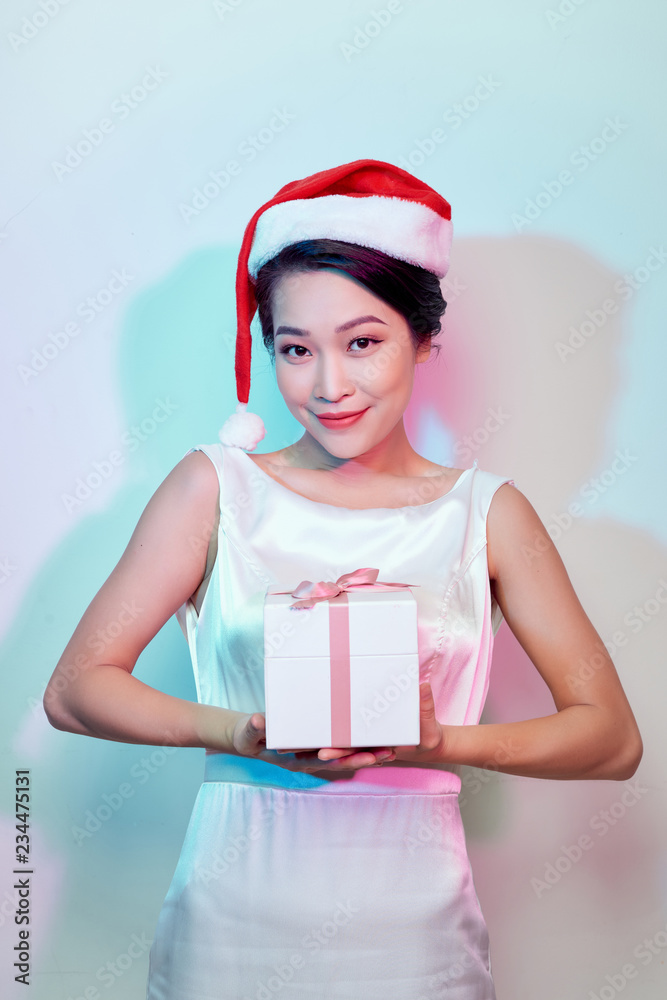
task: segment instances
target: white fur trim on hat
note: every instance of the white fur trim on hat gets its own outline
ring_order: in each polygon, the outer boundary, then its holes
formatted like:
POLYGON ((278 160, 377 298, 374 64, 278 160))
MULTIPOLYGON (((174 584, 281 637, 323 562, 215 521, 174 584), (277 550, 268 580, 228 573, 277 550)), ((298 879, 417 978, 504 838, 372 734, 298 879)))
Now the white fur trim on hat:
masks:
POLYGON ((265 436, 265 428, 260 415, 247 411, 247 404, 238 402, 234 413, 229 416, 219 432, 219 438, 223 445, 240 448, 247 451, 252 451, 265 436))
POLYGON ((400 198, 375 195, 364 196, 328 195, 317 198, 291 200, 270 207, 259 217, 248 262, 249 273, 254 278, 261 267, 284 247, 301 240, 326 238, 353 243, 380 250, 393 257, 420 266, 442 278, 446 275, 449 265, 449 254, 452 238, 452 222, 421 203, 400 198))

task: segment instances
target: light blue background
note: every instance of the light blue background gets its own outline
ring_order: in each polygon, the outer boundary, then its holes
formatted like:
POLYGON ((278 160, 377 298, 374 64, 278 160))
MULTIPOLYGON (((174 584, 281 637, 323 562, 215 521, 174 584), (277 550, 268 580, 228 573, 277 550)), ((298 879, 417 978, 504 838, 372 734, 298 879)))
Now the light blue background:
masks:
MULTIPOLYGON (((180 847, 203 765, 201 750, 158 751, 150 774, 143 763, 155 750, 64 734, 49 728, 40 707, 41 693, 82 612, 115 565, 152 491, 192 444, 212 441, 233 406, 234 264, 247 219, 285 182, 363 156, 412 164, 413 172, 450 199, 455 233, 451 273, 467 290, 450 297, 438 384, 412 409, 413 445, 435 461, 511 474, 547 523, 581 495, 582 484, 609 469, 619 448, 638 457, 557 541, 583 604, 605 641, 621 628, 631 641, 614 659, 646 740, 639 776, 647 790, 586 857, 539 898, 530 884, 622 794, 614 782, 551 782, 478 771, 481 786, 462 806, 478 892, 490 929, 499 1000, 588 996, 628 961, 640 970, 631 995, 656 1000, 664 994, 664 958, 643 965, 633 949, 665 927, 664 788, 662 709, 664 702, 664 611, 650 615, 636 638, 624 616, 656 594, 665 563, 664 471, 667 266, 661 266, 575 355, 562 363, 554 347, 666 240, 664 6, 650 0, 559 3, 402 1, 381 30, 364 30, 386 3, 238 0, 234 3, 94 2, 27 4, 9 0, 0 15, 1 79, 5 98, 0 243, 3 314, 3 514, 0 546, 3 643, 3 882, 0 924, 3 996, 26 995, 12 989, 11 792, 14 768, 32 768, 35 866, 32 999, 66 1000, 94 987, 102 997, 142 998, 147 966, 146 950, 109 983, 98 971, 127 952, 132 935, 149 941, 180 847), (479 427, 491 405, 505 405, 513 418, 463 463, 454 445, 479 427), (187 223, 181 209, 233 157, 241 163, 240 173, 187 223), (530 224, 516 227, 513 218, 567 167, 574 179, 530 224), (114 127, 69 173, 53 166, 106 116, 114 127), (127 781, 134 792, 90 837, 77 840, 76 829, 127 781), (88 324, 77 306, 106 287, 115 269, 128 283, 88 324), (115 450, 123 458, 81 504, 63 500, 115 450), (602 134, 607 119, 621 122, 620 134, 582 171, 570 158, 602 134), (294 118, 249 160, 241 145, 268 125, 277 109, 294 118), (53 336, 75 320, 81 329, 40 371, 26 372, 53 336), (151 69, 153 90, 121 115, 119 102, 151 69), (133 430, 163 401, 172 413, 140 441, 133 430), (479 80, 494 81, 491 92, 474 107, 479 80), (466 105, 468 117, 455 127, 456 104, 466 105), (424 147, 435 128, 447 138, 424 147)), ((505 624, 497 641, 498 670, 485 721, 550 714, 554 704, 505 624)), ((170 693, 195 698, 185 643, 173 618, 140 657, 136 675, 170 693)), ((294 441, 301 430, 281 402, 266 355, 257 343, 250 403, 268 423, 264 452, 294 441)))

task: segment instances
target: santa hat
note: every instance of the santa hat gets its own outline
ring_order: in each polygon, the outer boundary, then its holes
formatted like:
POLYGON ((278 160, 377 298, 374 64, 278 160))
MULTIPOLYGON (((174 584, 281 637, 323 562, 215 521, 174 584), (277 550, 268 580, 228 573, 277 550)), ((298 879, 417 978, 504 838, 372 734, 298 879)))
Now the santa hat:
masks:
POLYGON ((403 169, 382 161, 364 159, 335 167, 285 185, 276 195, 257 210, 246 227, 239 256, 236 279, 237 331, 235 363, 238 405, 221 429, 219 436, 223 444, 252 451, 266 434, 260 416, 247 411, 250 387, 251 349, 252 344, 250 325, 257 308, 253 283, 260 268, 285 247, 298 241, 325 238, 352 243, 379 250, 395 258, 421 267, 442 278, 447 274, 452 235, 451 210, 448 202, 432 188, 403 169))

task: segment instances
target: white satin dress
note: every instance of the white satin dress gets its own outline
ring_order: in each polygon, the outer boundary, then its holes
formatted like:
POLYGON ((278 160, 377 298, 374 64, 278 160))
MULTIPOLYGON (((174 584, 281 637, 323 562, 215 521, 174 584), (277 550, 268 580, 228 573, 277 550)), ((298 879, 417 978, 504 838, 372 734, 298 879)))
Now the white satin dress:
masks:
MULTIPOLYGON (((203 783, 198 793, 176 869, 161 910, 150 954, 147 1000, 334 1000, 495 1000, 487 929, 474 886, 459 808, 460 777, 455 765, 396 762, 337 775, 294 772, 271 762, 207 751, 203 783)), ((412 583, 418 609, 419 676, 431 682, 440 723, 471 726, 479 722, 487 692, 493 641, 503 616, 490 591, 486 549, 486 517, 494 491, 510 479, 470 466, 448 493, 429 502, 398 508, 351 509, 309 500, 271 478, 241 449, 216 444, 198 446, 216 466, 221 487, 217 555, 199 614, 190 599, 176 614, 189 644, 199 702, 246 712, 264 711, 263 604, 267 586, 291 589, 303 580, 333 580, 360 567, 379 568, 378 580, 412 583)))

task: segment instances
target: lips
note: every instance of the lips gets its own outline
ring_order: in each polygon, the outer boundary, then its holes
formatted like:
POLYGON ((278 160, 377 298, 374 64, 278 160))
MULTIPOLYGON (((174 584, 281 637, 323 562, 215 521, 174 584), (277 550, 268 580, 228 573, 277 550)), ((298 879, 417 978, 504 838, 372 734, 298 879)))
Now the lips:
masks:
POLYGON ((316 414, 315 415, 323 426, 329 429, 342 429, 351 425, 361 418, 368 408, 351 414, 337 416, 327 416, 316 414))

